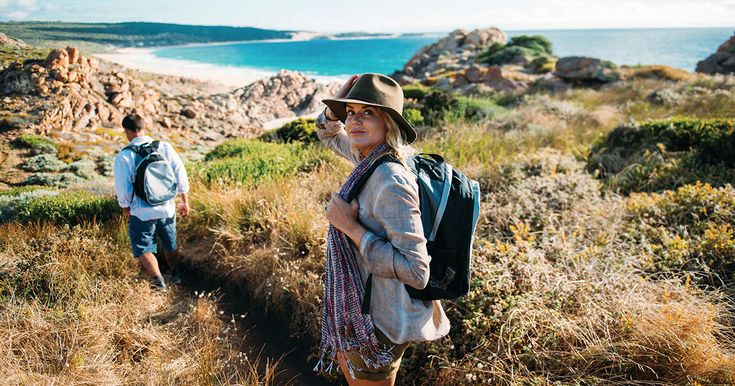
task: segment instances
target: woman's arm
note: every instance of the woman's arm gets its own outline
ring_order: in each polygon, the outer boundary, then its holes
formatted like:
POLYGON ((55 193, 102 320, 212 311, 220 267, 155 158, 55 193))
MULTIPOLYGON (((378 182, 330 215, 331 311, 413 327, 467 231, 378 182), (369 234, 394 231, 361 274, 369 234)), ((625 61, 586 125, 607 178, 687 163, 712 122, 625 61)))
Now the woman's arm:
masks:
POLYGON ((428 254, 420 214, 418 193, 405 174, 397 174, 391 169, 404 166, 396 164, 383 164, 375 170, 365 187, 367 195, 372 200, 364 205, 370 205, 375 217, 385 231, 386 237, 382 238, 372 232, 365 230, 359 244, 360 256, 369 272, 382 277, 396 279, 414 288, 423 289, 428 283, 430 258, 428 254))
POLYGON ((317 124, 317 135, 321 142, 326 146, 356 164, 360 161, 357 158, 351 151, 351 147, 348 136, 344 129, 344 125, 339 121, 335 121, 327 120, 324 116, 326 110, 324 110, 317 119, 318 123, 323 122, 323 124, 317 124))

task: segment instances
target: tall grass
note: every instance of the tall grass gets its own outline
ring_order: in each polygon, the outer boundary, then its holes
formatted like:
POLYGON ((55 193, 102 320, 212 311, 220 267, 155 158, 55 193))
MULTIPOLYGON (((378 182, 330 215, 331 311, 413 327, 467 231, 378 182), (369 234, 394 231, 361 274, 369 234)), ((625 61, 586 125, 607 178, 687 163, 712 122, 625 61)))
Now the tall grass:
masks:
POLYGON ((223 320, 213 298, 192 299, 177 291, 167 295, 150 291, 146 280, 139 280, 137 262, 132 259, 127 245, 125 223, 115 222, 104 226, 86 223, 72 228, 42 223, 23 225, 17 223, 0 225, 0 331, 0 378, 6 384, 272 384, 275 363, 260 368, 256 355, 248 358, 241 351, 238 335, 226 327, 228 322, 223 320))
MULTIPOLYGON (((676 280, 668 281, 644 274, 639 267, 652 256, 638 246, 647 244, 628 235, 625 199, 610 193, 602 195, 600 183, 584 171, 584 164, 558 151, 539 149, 546 139, 532 136, 516 146, 518 152, 532 152, 536 155, 519 156, 503 146, 507 138, 487 134, 502 132, 496 128, 484 132, 476 125, 454 125, 442 132, 447 158, 474 176, 493 175, 493 185, 486 185, 473 265, 473 280, 470 294, 456 301, 444 302, 453 327, 449 337, 434 343, 413 345, 406 355, 400 376, 405 384, 489 383, 502 384, 547 383, 591 383, 644 384, 732 382, 735 370, 731 301, 718 291, 704 291, 676 280)), ((196 215, 182 226, 193 263, 244 290, 273 318, 287 321, 291 334, 313 344, 319 341, 320 277, 323 272, 325 222, 321 208, 329 193, 338 189, 350 166, 338 162, 296 177, 267 181, 251 187, 198 187, 192 195, 196 215)), ((417 145, 424 150, 436 145, 423 142, 417 145)))

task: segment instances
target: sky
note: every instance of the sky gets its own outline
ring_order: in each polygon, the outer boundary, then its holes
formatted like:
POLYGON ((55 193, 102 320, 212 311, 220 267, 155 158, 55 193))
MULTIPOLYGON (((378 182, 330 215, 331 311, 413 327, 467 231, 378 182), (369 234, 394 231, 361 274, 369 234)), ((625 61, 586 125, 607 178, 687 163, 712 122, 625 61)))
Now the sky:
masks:
POLYGON ((249 26, 270 29, 327 32, 445 32, 460 28, 468 29, 494 27, 506 30, 545 29, 708 27, 727 27, 735 25, 735 0, 650 0, 642 1, 620 0, 518 0, 514 1, 482 0, 405 0, 401 1, 373 0, 359 2, 343 0, 300 1, 292 0, 129 0, 125 1, 103 0, 0 0, 0 21, 23 20, 82 22, 106 22, 143 21, 203 25, 249 26))

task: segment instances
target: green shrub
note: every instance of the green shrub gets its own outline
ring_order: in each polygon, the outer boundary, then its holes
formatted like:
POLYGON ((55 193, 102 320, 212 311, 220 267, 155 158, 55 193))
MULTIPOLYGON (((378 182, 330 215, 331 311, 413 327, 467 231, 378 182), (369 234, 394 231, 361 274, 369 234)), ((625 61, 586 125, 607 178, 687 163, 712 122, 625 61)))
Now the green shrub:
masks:
POLYGON ((735 119, 720 119, 702 120, 685 118, 649 122, 620 127, 612 131, 608 136, 592 147, 588 160, 588 170, 597 174, 606 181, 607 185, 625 193, 637 191, 658 191, 675 188, 698 181, 706 182, 718 186, 735 182, 735 171, 732 167, 735 161, 735 119))
POLYGON ((402 86, 404 97, 408 99, 415 99, 419 101, 423 99, 427 93, 431 90, 429 87, 419 84, 413 84, 407 85, 402 86))
POLYGON ((268 142, 290 143, 296 141, 307 143, 311 143, 318 142, 316 131, 315 119, 311 118, 307 119, 303 118, 299 118, 286 124, 277 129, 264 133, 258 139, 268 142))
POLYGON ((530 62, 533 68, 543 69, 549 66, 546 63, 550 62, 553 57, 553 51, 551 42, 545 37, 538 35, 521 35, 511 38, 507 44, 495 43, 479 54, 477 58, 477 62, 495 65, 501 65, 519 61, 520 58, 525 58, 524 61, 530 62), (544 63, 537 62, 533 63, 539 59, 544 63))
MULTIPOLYGON (((433 126, 455 121, 475 121, 492 116, 501 108, 491 99, 485 98, 462 96, 441 90, 432 90, 423 99, 419 109, 409 109, 416 110, 420 113, 421 119, 412 110, 409 114, 413 115, 411 119, 416 119, 422 122, 426 125, 433 126)), ((408 108, 403 115, 407 117, 408 108)))
POLYGON ((47 137, 38 135, 26 134, 27 135, 22 135, 16 139, 15 144, 20 147, 31 149, 46 145, 51 146, 55 148, 56 144, 53 140, 47 137))
POLYGON ((84 180, 78 176, 72 173, 64 172, 66 173, 35 173, 26 178, 26 180, 22 183, 25 185, 35 185, 56 187, 61 188, 65 188, 73 186, 83 182, 84 180))
POLYGON ((406 108, 403 112, 403 117, 413 126, 420 126, 424 125, 424 118, 420 110, 412 108, 406 108))
POLYGON ((196 165, 192 174, 207 185, 218 183, 227 185, 234 184, 254 185, 261 181, 312 170, 324 162, 334 162, 335 158, 331 152, 321 147, 299 143, 281 144, 247 140, 236 140, 226 142, 214 148, 205 158, 205 162, 196 165))
POLYGON ((531 67, 535 73, 548 73, 554 71, 557 61, 556 57, 545 55, 543 56, 539 56, 531 61, 531 67))
POLYGON ((28 159, 23 163, 21 167, 25 170, 31 172, 51 172, 60 171, 66 169, 68 165, 64 162, 58 159, 55 155, 49 154, 41 154, 32 157, 28 159))
POLYGON ((445 122, 448 114, 458 108, 459 104, 459 99, 451 93, 441 90, 433 90, 427 94, 422 101, 423 106, 421 107, 420 111, 425 120, 428 125, 438 125, 445 122))
POLYGON ((528 48, 536 52, 540 53, 544 53, 548 55, 553 55, 553 51, 552 44, 546 37, 539 35, 519 35, 519 36, 512 37, 506 46, 512 47, 516 46, 528 48))
POLYGON ((684 272, 699 282, 717 286, 721 284, 735 281, 735 228, 735 190, 732 185, 716 188, 708 184, 697 183, 693 185, 686 185, 675 190, 649 194, 635 193, 630 196, 627 203, 627 210, 630 225, 628 232, 633 240, 637 240, 652 257, 642 262, 644 269, 649 272, 680 273, 684 272))
POLYGON ((65 192, 57 194, 38 194, 28 199, 16 208, 15 220, 21 222, 49 221, 58 224, 68 224, 72 225, 93 220, 104 222, 110 221, 120 213, 120 209, 114 196, 98 195, 88 192, 80 191, 78 192, 65 192))
POLYGON ((0 190, 0 222, 6 222, 14 220, 18 209, 26 205, 31 200, 41 196, 55 195, 59 193, 56 190, 38 186, 25 186, 4 190, 0 190))

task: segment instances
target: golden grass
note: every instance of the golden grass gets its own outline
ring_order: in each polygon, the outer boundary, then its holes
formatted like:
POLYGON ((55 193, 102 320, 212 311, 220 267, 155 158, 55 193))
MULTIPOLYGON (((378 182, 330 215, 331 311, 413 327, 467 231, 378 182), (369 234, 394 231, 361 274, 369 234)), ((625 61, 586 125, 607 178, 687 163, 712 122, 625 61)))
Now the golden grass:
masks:
MULTIPOLYGON (((625 232, 625 201, 614 195, 601 196, 599 183, 584 172, 583 165, 556 151, 546 151, 534 156, 508 159, 485 167, 497 169, 498 186, 487 187, 474 259, 474 279, 471 294, 445 305, 453 325, 449 340, 412 346, 400 373, 407 384, 443 384, 489 382, 495 384, 568 383, 664 384, 694 382, 732 382, 734 369, 730 301, 715 292, 705 292, 677 282, 654 281, 640 274, 635 266, 646 257, 633 252, 625 232)), ((194 217, 181 225, 193 264, 231 284, 243 288, 271 318, 288 321, 291 333, 308 345, 318 342, 325 222, 321 208, 327 195, 338 188, 349 166, 343 165, 285 180, 267 182, 253 188, 231 188, 193 189, 194 217)), ((464 166, 483 165, 482 155, 472 153, 472 128, 453 126, 447 131, 468 155, 461 162, 464 166)))
POLYGON ((174 290, 166 294, 151 291, 145 278, 139 276, 138 265, 132 258, 125 243, 124 223, 103 227, 90 224, 84 227, 68 228, 46 225, 0 224, 3 239, 0 243, 0 338, 0 377, 4 384, 186 384, 273 384, 276 363, 259 366, 257 355, 249 358, 241 350, 239 336, 220 315, 215 298, 189 298, 184 291, 174 290))

